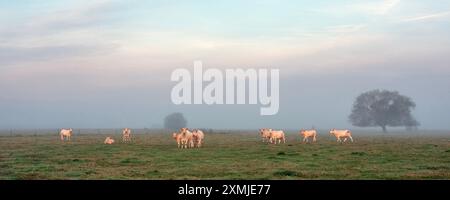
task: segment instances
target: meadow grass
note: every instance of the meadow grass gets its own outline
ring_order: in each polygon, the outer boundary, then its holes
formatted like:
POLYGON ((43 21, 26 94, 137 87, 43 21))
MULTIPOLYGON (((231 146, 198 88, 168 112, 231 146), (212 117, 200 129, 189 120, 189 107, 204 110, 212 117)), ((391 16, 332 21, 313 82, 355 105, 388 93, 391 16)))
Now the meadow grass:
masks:
POLYGON ((207 134, 203 149, 178 149, 170 133, 162 133, 134 135, 133 142, 122 144, 120 135, 113 135, 117 142, 111 146, 103 144, 106 135, 75 135, 70 142, 60 142, 58 135, 53 134, 30 136, 0 136, 0 179, 193 179, 360 179, 450 179, 450 136, 413 137, 401 136, 354 136, 355 143, 338 144, 331 135, 319 135, 317 143, 303 144, 297 134, 289 134, 286 144, 277 145, 262 143, 257 133, 245 133, 237 131, 233 133, 221 133, 207 134))

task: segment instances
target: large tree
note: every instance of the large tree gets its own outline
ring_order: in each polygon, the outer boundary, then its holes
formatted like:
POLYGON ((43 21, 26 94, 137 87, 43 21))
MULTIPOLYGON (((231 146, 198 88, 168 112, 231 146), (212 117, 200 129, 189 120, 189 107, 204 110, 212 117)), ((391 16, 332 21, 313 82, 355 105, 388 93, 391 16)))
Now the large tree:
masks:
POLYGON ((411 115, 411 110, 415 108, 416 104, 409 97, 401 95, 397 91, 377 90, 373 90, 368 92, 363 93, 357 97, 353 105, 352 112, 349 118, 350 122, 355 126, 362 127, 382 127, 383 132, 387 132, 387 126, 393 127, 404 126, 408 128, 417 127, 420 123, 411 115))
POLYGON ((177 130, 179 129, 187 126, 187 121, 183 115, 182 113, 173 113, 165 117, 164 122, 164 127, 167 129, 173 130, 177 130))

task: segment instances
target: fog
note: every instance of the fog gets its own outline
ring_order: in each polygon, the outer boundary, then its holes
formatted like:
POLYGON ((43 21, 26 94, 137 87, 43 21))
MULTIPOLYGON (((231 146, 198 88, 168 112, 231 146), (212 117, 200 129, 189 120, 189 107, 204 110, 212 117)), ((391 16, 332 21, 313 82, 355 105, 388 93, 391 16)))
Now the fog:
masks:
POLYGON ((315 128, 319 129, 340 128, 355 128, 347 121, 353 102, 360 93, 375 89, 394 90, 411 98, 418 105, 412 114, 421 124, 420 129, 450 130, 450 56, 450 38, 448 2, 417 1, 364 1, 332 2, 277 1, 247 2, 235 1, 215 2, 135 1, 134 2, 108 1, 64 1, 41 3, 0 1, 0 129, 93 128, 161 128, 165 116, 174 112, 182 112, 187 119, 189 127, 224 129, 254 129, 262 127, 285 129, 315 128), (194 60, 202 60, 205 69, 263 68, 280 70, 280 106, 277 115, 260 116, 260 105, 174 105, 170 98, 172 87, 177 83, 169 81, 171 74, 177 67, 191 70, 194 60))
MULTIPOLYGON (((412 73, 407 72, 393 76, 387 76, 383 73, 372 73, 367 74, 359 73, 335 73, 315 75, 301 74, 286 74, 280 68, 280 108, 278 114, 271 116, 260 116, 259 111, 261 105, 174 105, 170 98, 171 89, 176 83, 169 80, 171 70, 166 70, 157 76, 167 76, 167 81, 161 81, 158 85, 146 84, 130 87, 125 89, 120 87, 99 88, 87 88, 63 92, 65 87, 61 85, 56 85, 52 88, 41 89, 37 91, 36 96, 21 96, 20 101, 3 98, 0 107, 0 127, 4 129, 15 128, 55 128, 64 127, 87 128, 118 128, 122 127, 145 128, 160 128, 164 117, 173 112, 182 112, 187 119, 189 127, 195 127, 221 129, 254 129, 262 127, 270 127, 288 129, 295 129, 315 127, 319 129, 338 128, 353 128, 348 120, 352 104, 357 95, 366 91, 379 88, 398 91, 402 94, 410 97, 416 102, 417 106, 413 114, 421 124, 420 129, 450 129, 450 125, 447 121, 450 117, 450 94, 448 74, 436 74, 432 72, 412 73), (39 92, 56 97, 41 99, 39 92)), ((16 86, 14 91, 8 88, 1 88, 4 94, 22 95, 16 86)), ((19 88, 25 91, 30 88, 19 88)))

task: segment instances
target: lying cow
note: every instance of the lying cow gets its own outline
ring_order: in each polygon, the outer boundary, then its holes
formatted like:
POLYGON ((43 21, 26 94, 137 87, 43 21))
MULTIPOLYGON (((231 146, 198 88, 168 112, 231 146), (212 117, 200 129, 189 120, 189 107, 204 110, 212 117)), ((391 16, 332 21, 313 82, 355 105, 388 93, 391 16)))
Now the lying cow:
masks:
POLYGON ((112 137, 107 137, 104 142, 104 144, 109 144, 110 145, 114 143, 114 139, 110 138, 112 137))
POLYGON ((60 134, 61 141, 67 140, 70 141, 72 133, 73 133, 73 130, 71 129, 61 129, 60 134))
POLYGON ((124 130, 123 128, 122 134, 122 138, 123 142, 126 142, 131 141, 131 129, 127 128, 125 128, 124 130))
POLYGON ((197 129, 192 132, 193 136, 193 140, 194 144, 195 147, 200 148, 202 146, 204 138, 204 134, 203 131, 197 129))
POLYGON ((282 140, 284 144, 285 142, 286 144, 285 140, 285 136, 284 131, 280 130, 275 130, 269 129, 270 133, 270 140, 269 138, 270 143, 277 144, 277 142, 278 140, 278 144, 280 144, 282 140))
POLYGON ((301 135, 299 136, 303 136, 303 142, 309 142, 309 138, 313 137, 313 142, 316 142, 316 138, 317 134, 316 130, 306 130, 302 129, 299 134, 301 135))
POLYGON ((353 142, 354 141, 351 135, 352 135, 350 130, 341 130, 331 129, 330 132, 330 134, 334 135, 337 139, 337 142, 342 142, 341 137, 342 138, 344 138, 344 141, 343 142, 346 142, 348 138, 353 142))

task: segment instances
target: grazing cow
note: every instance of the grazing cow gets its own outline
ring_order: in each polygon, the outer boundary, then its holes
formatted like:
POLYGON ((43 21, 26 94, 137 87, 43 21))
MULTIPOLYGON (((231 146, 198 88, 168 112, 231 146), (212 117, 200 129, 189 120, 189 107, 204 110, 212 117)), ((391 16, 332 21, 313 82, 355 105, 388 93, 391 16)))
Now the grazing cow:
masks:
POLYGON ((337 142, 342 142, 341 138, 345 138, 343 142, 346 142, 349 137, 352 143, 354 141, 351 135, 351 131, 349 130, 341 130, 331 129, 330 132, 330 134, 334 135, 337 139, 337 142))
POLYGON ((300 136, 303 136, 303 142, 309 142, 309 138, 311 137, 313 138, 313 142, 316 142, 317 131, 315 130, 306 130, 302 129, 301 131, 300 129, 300 136))
POLYGON ((127 128, 125 128, 124 130, 123 128, 122 134, 123 138, 122 136, 123 142, 125 142, 131 141, 131 129, 127 128))
POLYGON ((197 129, 192 132, 193 136, 194 147, 200 148, 202 146, 204 138, 204 134, 203 131, 197 129))
POLYGON ((268 142, 270 138, 270 130, 266 128, 261 129, 258 131, 260 131, 260 135, 262 139, 262 142, 268 142))
POLYGON ((193 133, 186 128, 181 128, 180 130, 181 138, 181 142, 182 148, 190 148, 194 147, 193 138, 193 133))
POLYGON ((70 141, 72 133, 73 133, 73 130, 71 129, 61 129, 60 134, 61 141, 64 141, 66 138, 66 140, 70 141))
POLYGON ((285 136, 284 131, 280 130, 276 131, 271 129, 269 129, 270 133, 270 140, 269 138, 270 143, 277 144, 277 140, 279 145, 283 139, 283 143, 285 143, 285 136))
POLYGON ((110 145, 114 143, 114 139, 110 138, 112 137, 107 137, 104 142, 104 144, 109 144, 110 145))

